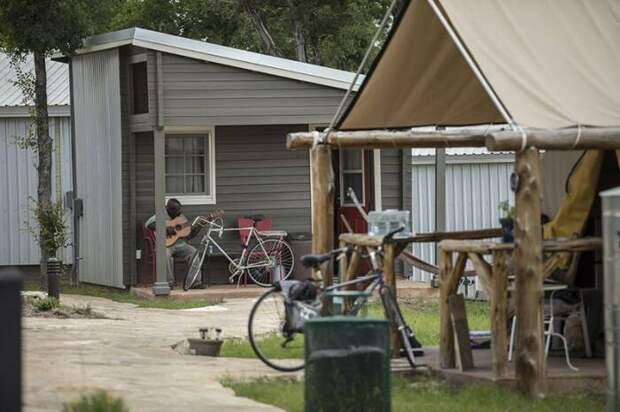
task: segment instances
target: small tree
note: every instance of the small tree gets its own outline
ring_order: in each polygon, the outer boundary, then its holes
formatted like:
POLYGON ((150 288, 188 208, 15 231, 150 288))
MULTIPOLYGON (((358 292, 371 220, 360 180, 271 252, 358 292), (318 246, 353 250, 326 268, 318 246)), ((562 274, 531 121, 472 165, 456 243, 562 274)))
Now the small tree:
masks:
MULTIPOLYGON (((54 206, 51 199, 52 175, 52 153, 53 143, 48 130, 47 79, 46 58, 55 52, 70 54, 80 47, 83 37, 90 33, 89 14, 92 10, 92 2, 84 0, 0 0, 0 46, 17 60, 31 53, 34 59, 34 76, 18 72, 18 84, 20 81, 26 99, 33 98, 29 104, 34 103, 33 120, 37 139, 26 139, 26 143, 32 145, 38 155, 37 168, 38 180, 36 206, 37 217, 54 215, 54 206)), ((46 262, 52 251, 48 248, 51 244, 43 239, 48 238, 44 222, 38 222, 41 249, 41 279, 44 286, 47 272, 46 262)))

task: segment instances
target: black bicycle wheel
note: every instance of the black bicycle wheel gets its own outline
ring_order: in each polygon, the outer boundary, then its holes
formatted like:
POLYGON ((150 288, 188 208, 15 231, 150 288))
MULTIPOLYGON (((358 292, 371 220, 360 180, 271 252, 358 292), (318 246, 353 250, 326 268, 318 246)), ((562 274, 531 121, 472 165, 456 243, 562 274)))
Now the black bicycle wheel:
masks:
POLYGON ((285 372, 292 372, 300 370, 304 367, 304 343, 303 334, 287 331, 285 299, 279 290, 273 289, 260 296, 251 310, 248 323, 248 336, 251 346, 258 357, 267 365, 277 370, 285 372))
POLYGON ((183 287, 184 291, 189 290, 194 284, 198 276, 201 272, 201 252, 196 252, 192 260, 189 268, 187 272, 183 283, 183 287))
POLYGON ((282 240, 276 239, 267 239, 262 242, 257 244, 250 250, 246 263, 247 266, 255 266, 248 268, 248 273, 254 282, 260 286, 267 287, 273 286, 276 281, 287 279, 291 275, 294 265, 294 257, 292 249, 288 243, 282 240))
POLYGON ((380 290, 381 299, 386 312, 386 316, 389 322, 397 327, 399 334, 401 344, 411 368, 416 368, 414 350, 411 344, 408 331, 410 330, 405 321, 391 290, 387 285, 383 285, 380 290))

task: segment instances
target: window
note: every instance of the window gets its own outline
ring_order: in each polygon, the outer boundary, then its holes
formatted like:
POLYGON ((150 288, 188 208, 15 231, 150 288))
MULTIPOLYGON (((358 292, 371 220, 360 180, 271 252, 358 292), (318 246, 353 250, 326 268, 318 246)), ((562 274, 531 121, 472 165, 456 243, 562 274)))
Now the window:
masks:
POLYGON ((365 204, 364 171, 364 161, 363 150, 355 149, 342 149, 340 152, 340 165, 341 175, 340 177, 341 205, 353 205, 353 201, 347 194, 349 188, 353 189, 358 198, 361 203, 365 204))
POLYGON ((212 135, 210 132, 203 134, 166 134, 165 149, 165 176, 166 194, 170 197, 177 197, 184 204, 211 204, 215 202, 214 189, 214 161, 212 135))
POLYGON ((139 114, 148 113, 149 109, 148 104, 148 94, 147 71, 147 62, 139 62, 131 65, 132 70, 133 106, 133 114, 139 114))

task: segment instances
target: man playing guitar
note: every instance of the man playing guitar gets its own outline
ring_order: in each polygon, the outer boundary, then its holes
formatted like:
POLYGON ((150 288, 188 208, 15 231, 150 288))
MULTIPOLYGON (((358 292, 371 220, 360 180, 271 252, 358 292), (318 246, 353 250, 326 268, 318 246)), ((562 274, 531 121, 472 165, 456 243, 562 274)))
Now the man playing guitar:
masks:
MULTIPOLYGON (((192 226, 181 212, 182 205, 176 198, 170 198, 166 204, 166 210, 170 220, 166 222, 166 225, 167 279, 172 290, 175 285, 174 268, 174 258, 180 258, 189 266, 196 252, 196 248, 186 242, 200 232, 201 226, 192 226)), ((149 229, 155 231, 156 225, 156 216, 154 215, 147 220, 145 226, 149 229)), ((205 287, 201 284, 193 287, 202 288, 205 287)))

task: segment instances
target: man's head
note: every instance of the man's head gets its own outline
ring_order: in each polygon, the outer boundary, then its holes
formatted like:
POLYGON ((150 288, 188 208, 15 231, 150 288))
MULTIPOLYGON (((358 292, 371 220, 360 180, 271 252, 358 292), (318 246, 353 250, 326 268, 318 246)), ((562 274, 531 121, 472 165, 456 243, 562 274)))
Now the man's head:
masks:
POLYGON ((181 203, 177 200, 178 199, 172 198, 167 201, 166 208, 166 210, 171 219, 173 219, 177 217, 181 214, 181 203))

